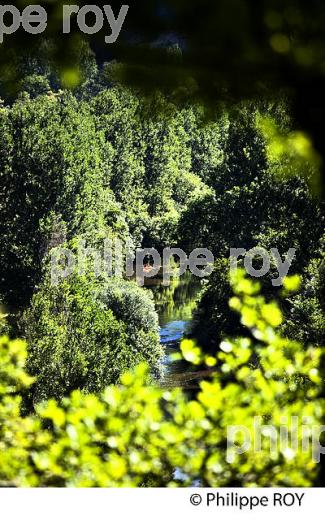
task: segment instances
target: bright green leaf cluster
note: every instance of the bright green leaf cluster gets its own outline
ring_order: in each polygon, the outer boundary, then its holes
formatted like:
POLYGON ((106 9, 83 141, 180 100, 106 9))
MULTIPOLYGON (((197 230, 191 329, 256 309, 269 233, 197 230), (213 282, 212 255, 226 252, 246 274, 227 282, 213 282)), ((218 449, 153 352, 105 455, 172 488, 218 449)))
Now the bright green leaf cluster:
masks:
POLYGON ((24 370, 26 347, 23 342, 9 342, 7 338, 1 339, 0 450, 0 477, 3 484, 38 486, 96 486, 109 487, 132 486, 180 486, 191 485, 195 482, 208 486, 242 485, 247 486, 312 486, 317 478, 317 464, 313 457, 312 434, 321 424, 324 406, 320 365, 323 349, 310 346, 304 350, 300 344, 280 336, 277 327, 282 323, 282 315, 276 303, 267 303, 258 293, 258 284, 248 281, 240 270, 234 282, 235 295, 230 305, 241 313, 242 320, 249 328, 249 337, 224 340, 215 358, 205 358, 195 343, 187 339, 182 345, 182 351, 186 359, 195 363, 207 361, 209 366, 216 365, 212 376, 201 382, 197 396, 191 400, 180 389, 168 390, 148 385, 148 366, 142 363, 134 371, 125 373, 119 386, 109 386, 100 395, 86 394, 76 391, 59 403, 52 399, 37 406, 37 416, 22 418, 19 413, 20 397, 16 394, 33 383, 24 370), (271 449, 270 437, 265 430, 259 437, 259 446, 254 444, 256 418, 264 425, 278 429, 286 423, 289 428, 292 417, 297 418, 299 426, 304 424, 304 429, 297 429, 298 444, 305 443, 305 449, 279 444, 271 449), (238 449, 243 439, 239 436, 235 439, 229 437, 229 426, 240 426, 250 436, 251 442, 244 454, 238 449))

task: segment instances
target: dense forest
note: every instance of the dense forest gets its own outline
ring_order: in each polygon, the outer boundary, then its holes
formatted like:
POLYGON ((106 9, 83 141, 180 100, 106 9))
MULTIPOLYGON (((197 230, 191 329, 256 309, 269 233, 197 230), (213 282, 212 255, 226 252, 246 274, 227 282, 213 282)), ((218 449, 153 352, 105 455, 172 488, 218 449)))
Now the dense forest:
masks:
POLYGON ((202 103, 179 103, 158 91, 147 94, 115 80, 116 62, 99 68, 91 54, 84 55, 84 80, 76 89, 65 89, 55 71, 39 62, 23 62, 19 93, 0 100, 0 291, 1 313, 7 318, 1 322, 3 354, 0 399, 0 447, 9 451, 1 458, 0 481, 21 485, 183 485, 198 478, 205 485, 312 485, 318 482, 317 466, 304 454, 293 461, 283 453, 265 461, 261 454, 231 464, 224 461, 226 424, 242 424, 258 414, 278 422, 280 413, 311 417, 319 424, 322 408, 321 349, 325 342, 324 296, 325 282, 324 251, 324 213, 317 191, 318 159, 306 135, 293 129, 290 102, 284 92, 266 101, 240 102, 230 108, 219 103, 208 108, 202 103), (216 258, 211 276, 204 280, 190 330, 181 347, 185 359, 203 369, 207 364, 213 374, 191 398, 177 389, 160 389, 164 352, 159 340, 158 316, 152 294, 122 273, 122 277, 95 276, 90 261, 83 274, 73 273, 54 286, 51 279, 51 257, 60 247, 76 251, 81 242, 101 252, 106 238, 130 243, 134 249, 178 247, 189 253, 196 248, 208 248, 216 258), (269 273, 257 281, 239 274, 232 280, 229 273, 229 251, 238 247, 248 250, 256 247, 277 248, 282 258, 293 247, 296 252, 285 286, 275 287, 276 266, 273 262, 269 273), (171 475, 178 466, 186 476, 181 483, 171 475), (22 456, 21 466, 10 465, 10 457, 22 456), (22 441, 18 431, 26 432, 22 441))

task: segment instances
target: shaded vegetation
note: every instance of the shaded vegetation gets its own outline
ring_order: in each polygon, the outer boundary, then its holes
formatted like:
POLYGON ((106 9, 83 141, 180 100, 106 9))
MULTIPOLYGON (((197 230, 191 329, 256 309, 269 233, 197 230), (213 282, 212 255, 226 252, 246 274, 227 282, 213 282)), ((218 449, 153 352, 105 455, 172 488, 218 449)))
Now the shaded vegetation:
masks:
MULTIPOLYGON (((229 62, 233 67, 235 54, 249 76, 256 67, 263 72, 265 63, 275 66, 286 64, 287 76, 274 74, 263 99, 251 101, 261 89, 263 74, 243 89, 225 69, 216 82, 206 74, 219 56, 214 46, 196 70, 192 60, 197 57, 198 34, 184 47, 150 44, 146 55, 142 47, 127 42, 115 47, 117 55, 126 48, 125 61, 98 66, 87 45, 67 46, 67 63, 57 59, 55 42, 42 41, 37 57, 19 56, 1 80, 6 99, 0 105, 0 309, 9 319, 1 326, 3 363, 0 372, 0 481, 12 485, 106 486, 121 485, 190 485, 197 479, 204 485, 264 485, 304 486, 322 482, 310 452, 293 454, 278 450, 274 458, 267 456, 267 440, 258 455, 250 450, 241 458, 225 459, 227 425, 240 423, 251 430, 251 420, 260 414, 268 424, 280 425, 281 415, 309 416, 312 425, 323 423, 324 267, 324 212, 317 194, 323 149, 316 132, 322 124, 322 100, 318 120, 308 111, 319 96, 297 109, 303 78, 323 78, 315 59, 316 48, 295 47, 286 33, 287 24, 299 30, 298 17, 280 14, 261 3, 255 14, 268 28, 252 42, 246 26, 252 2, 234 2, 224 7, 226 14, 231 6, 241 10, 242 31, 237 31, 229 62), (62 246, 76 252, 80 243, 103 252, 103 240, 130 242, 133 248, 182 246, 188 254, 193 248, 210 248, 216 259, 212 276, 206 281, 194 316, 191 338, 181 344, 185 361, 210 368, 211 380, 202 381, 199 392, 191 401, 179 390, 166 391, 150 384, 161 375, 162 350, 159 344, 157 313, 147 291, 129 279, 115 256, 112 264, 121 268, 122 278, 92 275, 90 262, 83 276, 75 273, 55 286, 51 283, 50 256, 62 246), (291 247, 297 249, 291 272, 301 276, 286 280, 284 289, 272 286, 276 266, 257 284, 239 274, 234 284, 229 278, 229 250, 234 247, 250 249, 256 246, 278 249, 283 257, 291 247), (271 96, 269 86, 293 87, 292 72, 297 80, 295 94, 282 90, 271 96), (165 94, 160 73, 156 78, 151 74, 159 68, 173 92, 165 94), (186 475, 183 483, 171 476, 176 466, 186 475), (20 76, 19 93, 6 90, 20 76), (77 54, 74 69, 69 61, 71 48, 77 54), (255 43, 266 37, 266 43, 257 54, 255 43), (166 59, 166 69, 152 59, 166 59), (241 55, 246 50, 252 70, 241 55), (140 48, 145 64, 137 62, 140 48), (21 336, 27 343, 7 339, 21 336), (127 87, 116 80, 123 77, 127 87)), ((5 46, 0 62, 6 68, 9 49, 5 46)), ((181 281, 168 289, 182 294, 181 281)), ((209 26, 202 47, 209 48, 209 26)))

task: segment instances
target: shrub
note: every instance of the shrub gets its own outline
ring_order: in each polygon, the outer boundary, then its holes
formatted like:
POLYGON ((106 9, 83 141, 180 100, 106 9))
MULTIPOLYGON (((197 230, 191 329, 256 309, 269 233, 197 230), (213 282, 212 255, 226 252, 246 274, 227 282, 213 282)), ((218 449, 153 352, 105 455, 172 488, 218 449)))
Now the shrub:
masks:
POLYGON ((81 389, 87 392, 100 392, 105 386, 118 381, 120 374, 133 367, 142 361, 147 361, 153 371, 158 372, 161 353, 159 344, 158 325, 153 303, 146 292, 131 282, 111 280, 104 283, 88 277, 73 276, 61 282, 56 288, 46 280, 38 293, 34 295, 31 306, 25 313, 22 320, 22 328, 28 343, 28 371, 38 379, 33 388, 33 400, 37 402, 50 397, 61 397, 76 389, 81 389))
MULTIPOLYGON (((0 341, 0 455, 0 486, 8 486, 37 485, 38 479, 34 473, 35 469, 31 462, 32 452, 36 448, 35 435, 40 429, 40 420, 36 418, 22 418, 20 414, 21 397, 19 393, 30 386, 34 380, 24 370, 27 354, 26 345, 22 340, 9 341, 8 336, 1 336, 0 341)), ((43 440, 50 442, 49 436, 43 431, 43 440)))

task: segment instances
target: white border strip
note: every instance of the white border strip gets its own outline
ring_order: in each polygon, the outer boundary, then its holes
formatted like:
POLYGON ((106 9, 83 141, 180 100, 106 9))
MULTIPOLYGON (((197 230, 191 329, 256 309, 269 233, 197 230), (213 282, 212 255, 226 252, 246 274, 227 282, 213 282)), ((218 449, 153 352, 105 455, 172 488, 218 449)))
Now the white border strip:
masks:
POLYGON ((210 489, 201 488, 189 489, 63 489, 7 489, 0 489, 1 518, 32 520, 91 520, 95 519, 166 520, 175 520, 183 518, 187 520, 206 518, 235 520, 245 518, 257 519, 266 518, 305 520, 308 514, 323 515, 325 494, 323 488, 257 488, 232 488, 210 489), (248 505, 244 505, 248 500, 248 505))

